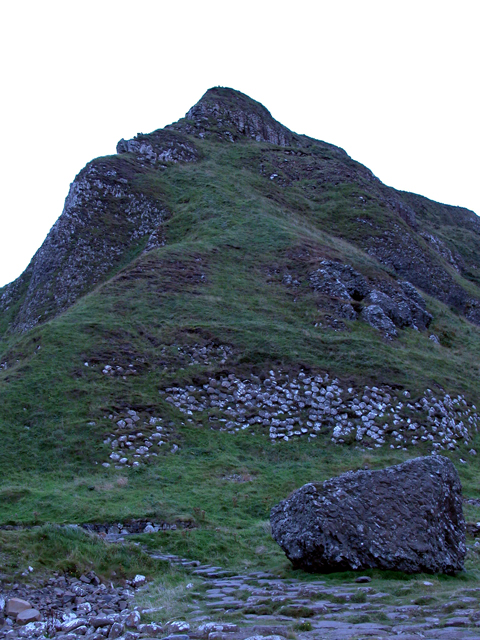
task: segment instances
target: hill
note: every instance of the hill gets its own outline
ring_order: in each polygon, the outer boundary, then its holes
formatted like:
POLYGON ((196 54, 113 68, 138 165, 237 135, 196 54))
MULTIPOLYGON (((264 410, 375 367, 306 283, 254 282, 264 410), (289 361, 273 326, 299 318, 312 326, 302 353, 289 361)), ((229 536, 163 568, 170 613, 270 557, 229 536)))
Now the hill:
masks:
MULTIPOLYGON (((93 160, 74 178, 62 213, 21 278, 0 290, 0 430, 2 441, 1 521, 5 524, 44 522, 125 522, 133 518, 150 519, 179 527, 156 539, 155 545, 202 559, 217 557, 224 563, 282 563, 264 528, 271 506, 305 481, 325 479, 343 470, 397 463, 416 455, 442 452, 458 464, 468 499, 478 500, 477 470, 480 339, 480 221, 472 211, 440 204, 384 185, 367 169, 337 147, 287 130, 260 104, 233 89, 213 88, 178 123, 118 143, 117 154, 93 160)), ((469 514, 477 518, 477 507, 471 503, 469 514)))

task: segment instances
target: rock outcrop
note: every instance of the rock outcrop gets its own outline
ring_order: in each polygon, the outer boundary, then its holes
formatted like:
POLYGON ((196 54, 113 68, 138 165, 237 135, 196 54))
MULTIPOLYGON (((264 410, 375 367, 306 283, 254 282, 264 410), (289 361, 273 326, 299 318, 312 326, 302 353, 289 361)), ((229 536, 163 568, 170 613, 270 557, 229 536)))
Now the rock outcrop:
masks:
POLYGON ((182 162, 193 162, 198 160, 199 156, 198 150, 192 142, 185 136, 179 132, 164 130, 160 129, 149 134, 144 134, 140 133, 134 138, 130 140, 121 139, 117 145, 117 154, 130 153, 135 154, 141 162, 150 164, 154 166, 171 162, 175 163, 182 162))
POLYGON ((427 243, 420 235, 406 229, 395 222, 389 232, 382 234, 373 233, 359 243, 369 255, 375 257, 378 261, 394 271, 400 278, 405 279, 431 296, 460 311, 467 319, 476 324, 480 324, 480 301, 469 293, 452 274, 453 269, 431 243, 427 243))
POLYGON ((377 304, 371 304, 368 306, 363 308, 360 315, 361 319, 368 323, 372 327, 380 331, 388 338, 393 338, 398 335, 394 323, 385 311, 383 307, 377 304))
POLYGON ((472 211, 431 201, 424 197, 399 191, 385 185, 367 168, 349 157, 343 150, 302 136, 297 149, 287 149, 281 154, 273 150, 265 150, 259 168, 262 175, 287 193, 300 189, 303 196, 309 200, 324 226, 334 235, 342 237, 376 259, 400 279, 408 281, 421 290, 456 309, 472 322, 480 325, 480 302, 466 283, 459 280, 458 274, 478 284, 480 220, 472 211))
POLYGON ((71 185, 62 214, 52 228, 45 241, 33 258, 29 266, 19 279, 6 287, 0 299, 0 310, 6 311, 12 304, 20 304, 14 322, 14 329, 25 331, 67 309, 82 295, 88 292, 116 267, 121 265, 127 251, 155 236, 159 226, 168 213, 165 207, 158 201, 146 195, 135 187, 135 178, 140 171, 121 157, 93 160, 79 174, 71 185))
POLYGON ((311 572, 322 572, 376 568, 403 571, 408 573, 423 572, 454 574, 462 570, 466 550, 460 479, 452 462, 445 457, 433 456, 414 459, 382 470, 349 472, 321 483, 306 484, 271 510, 272 535, 295 567, 311 572))
POLYGON ((310 285, 334 309, 339 317, 350 320, 361 319, 380 331, 390 339, 397 335, 396 327, 400 328, 411 327, 421 330, 427 328, 433 318, 427 310, 425 301, 412 284, 406 281, 397 282, 391 278, 376 282, 370 281, 351 266, 323 259, 318 269, 309 274, 310 285))
POLYGON ((260 142, 266 142, 282 146, 296 145, 301 138, 275 120, 264 106, 242 93, 228 88, 216 87, 207 91, 197 104, 192 107, 183 119, 169 127, 176 129, 201 138, 216 137, 214 138, 235 142, 243 138, 247 138, 260 142))

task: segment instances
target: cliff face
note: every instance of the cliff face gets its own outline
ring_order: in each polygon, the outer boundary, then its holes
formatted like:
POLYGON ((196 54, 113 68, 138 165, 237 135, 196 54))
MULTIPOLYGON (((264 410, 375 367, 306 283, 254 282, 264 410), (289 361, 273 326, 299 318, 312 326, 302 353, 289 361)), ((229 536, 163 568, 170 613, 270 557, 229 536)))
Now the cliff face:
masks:
POLYGON ((67 309, 82 295, 92 289, 117 267, 121 265, 127 253, 135 247, 145 245, 152 239, 151 248, 159 241, 153 236, 168 212, 161 203, 153 200, 136 189, 134 183, 138 171, 135 166, 119 158, 97 159, 87 165, 76 177, 70 188, 62 214, 52 228, 43 244, 33 258, 29 266, 19 279, 5 288, 0 299, 0 309, 7 310, 13 303, 21 303, 12 325, 15 330, 25 331, 67 309))
POLYGON ((281 153, 272 150, 264 152, 260 169, 264 176, 277 184, 286 192, 301 184, 303 195, 315 206, 326 211, 322 221, 333 235, 343 237, 376 259, 399 277, 410 282, 430 295, 457 309, 474 323, 480 323, 480 309, 478 299, 458 281, 460 275, 477 284, 477 270, 480 266, 480 257, 475 247, 480 248, 480 220, 472 211, 433 202, 423 197, 398 191, 381 183, 367 168, 354 161, 341 150, 305 138, 302 148, 281 153))
MULTIPOLYGON (((311 222, 335 238, 342 238, 377 260, 389 274, 392 298, 398 297, 398 287, 392 283, 397 278, 411 284, 457 310, 473 323, 480 324, 480 308, 477 270, 480 266, 480 222, 473 212, 432 202, 422 197, 400 192, 384 185, 366 168, 353 160, 340 148, 293 133, 276 121, 265 107, 239 92, 223 88, 209 89, 179 122, 149 134, 139 134, 132 140, 119 140, 117 155, 92 161, 76 177, 66 198, 64 211, 20 278, 0 291, 0 311, 11 313, 10 327, 17 331, 25 331, 65 310, 141 252, 159 247, 163 243, 161 225, 169 214, 168 203, 144 188, 145 178, 151 179, 179 163, 197 163, 209 158, 217 144, 254 145, 254 160, 244 165, 254 181, 263 179, 263 186, 252 188, 266 190, 268 198, 291 211, 295 206, 295 194, 299 194, 304 202, 295 215, 307 215, 311 222)), ((379 287, 386 296, 389 290, 385 283, 379 287)))

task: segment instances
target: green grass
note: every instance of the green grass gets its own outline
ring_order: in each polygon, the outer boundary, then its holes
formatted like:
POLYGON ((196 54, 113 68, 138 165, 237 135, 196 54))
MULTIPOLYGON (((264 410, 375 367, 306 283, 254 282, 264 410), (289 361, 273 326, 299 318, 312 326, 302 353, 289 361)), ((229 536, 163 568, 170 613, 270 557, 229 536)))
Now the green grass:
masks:
POLYGON ((78 576, 93 570, 104 580, 111 579, 119 580, 131 578, 139 572, 150 577, 169 570, 167 563, 153 559, 133 544, 116 545, 107 543, 97 536, 92 535, 78 528, 45 525, 22 531, 0 531, 0 555, 3 577, 17 576, 30 566, 33 570, 30 576, 34 579, 41 579, 44 575, 55 571, 78 576))
MULTIPOLYGON (((435 320, 428 332, 401 331, 399 338, 390 344, 362 322, 349 323, 346 333, 315 326, 324 314, 305 278, 321 258, 341 260, 374 277, 386 279, 391 273, 353 243, 359 212, 350 205, 362 190, 355 184, 327 185, 316 200, 307 195, 307 177, 283 190, 259 172, 261 161, 272 162, 270 150, 283 154, 284 150, 254 144, 228 145, 198 141, 204 160, 196 164, 171 166, 164 172, 143 171, 134 178, 137 188, 166 203, 173 214, 164 225, 166 246, 142 256, 140 246, 131 247, 123 268, 55 319, 23 335, 4 333, 0 341, 0 362, 8 361, 8 369, 0 371, 0 469, 0 523, 49 523, 114 522, 137 518, 192 521, 196 528, 161 533, 142 539, 148 547, 234 568, 267 568, 285 575, 296 575, 268 532, 270 507, 307 481, 325 479, 367 463, 376 469, 424 452, 421 446, 406 453, 384 449, 369 453, 353 445, 336 447, 325 437, 312 442, 270 443, 267 438, 246 433, 232 435, 191 427, 157 392, 172 382, 186 383, 230 368, 247 377, 251 371, 266 372, 272 367, 297 371, 302 367, 324 371, 357 385, 383 383, 409 388, 414 396, 429 388, 465 393, 470 401, 479 403, 480 330, 436 300, 426 299, 435 320), (103 440, 112 427, 102 416, 129 406, 153 408, 174 424, 182 449, 174 456, 162 456, 144 468, 118 471, 101 467, 109 452, 103 440), (233 348, 232 360, 226 365, 181 367, 177 346, 213 341, 233 348), (104 377, 101 367, 112 362, 138 365, 139 375, 125 379, 104 377), (285 269, 299 275, 302 284, 295 291, 281 284, 285 269), (250 475, 252 481, 238 485, 221 480, 229 472, 250 475), (427 339, 431 332, 439 336, 440 346, 427 339)), ((92 562, 96 567, 128 573, 139 567, 154 573, 161 570, 134 554, 129 565, 121 552, 83 539, 77 531, 45 529, 22 533, 17 544, 29 550, 28 558, 47 567, 80 569, 92 562), (50 556, 44 558, 39 540, 46 535, 50 556)), ((361 216, 376 223, 378 234, 390 224, 392 215, 372 196, 361 216)), ((468 457, 468 467, 457 464, 467 496, 478 497, 478 462, 468 457)), ((9 533, 1 533, 9 555, 16 558, 9 533)), ((455 463, 467 454, 462 449, 449 455, 455 463)), ((478 518, 478 510, 468 507, 466 513, 478 518)), ((0 331, 6 329, 6 316, 0 318, 0 331)), ((319 147, 318 153, 334 154, 327 149, 319 147)), ((472 446, 480 447, 477 435, 472 446)))

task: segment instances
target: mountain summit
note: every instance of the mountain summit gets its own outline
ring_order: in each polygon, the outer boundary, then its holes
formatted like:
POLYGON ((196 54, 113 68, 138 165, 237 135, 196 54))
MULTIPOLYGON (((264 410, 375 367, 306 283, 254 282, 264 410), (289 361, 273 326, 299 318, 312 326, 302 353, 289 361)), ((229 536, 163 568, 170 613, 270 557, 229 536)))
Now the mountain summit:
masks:
POLYGON ((281 202, 289 192, 301 190, 300 210, 310 209, 306 218, 316 217, 323 231, 345 239, 376 259, 392 276, 406 280, 421 290, 453 307, 474 323, 480 324, 480 313, 477 270, 480 263, 477 250, 480 220, 469 210, 438 204, 416 195, 400 192, 385 186, 367 169, 353 160, 341 149, 294 133, 276 121, 265 107, 239 91, 219 87, 208 90, 180 121, 149 134, 139 134, 132 140, 121 140, 117 146, 117 155, 93 160, 76 177, 70 188, 63 212, 23 275, 1 291, 0 308, 8 317, 12 330, 25 331, 65 310, 139 253, 162 244, 162 224, 171 214, 168 198, 154 194, 144 185, 153 172, 167 171, 170 164, 208 161, 208 150, 204 143, 256 144, 258 159, 252 172, 270 182, 268 198, 281 202), (333 189, 336 197, 328 198, 333 189))
POLYGON ((2 436, 13 457, 24 426, 36 435, 24 447, 32 455, 18 464, 27 469, 39 450, 60 449, 62 458, 75 469, 94 462, 124 468, 153 463, 161 452, 200 447, 210 431, 283 444, 299 438, 327 449, 332 443, 372 450, 385 447, 402 455, 413 446, 424 452, 471 450, 476 437, 480 343, 480 221, 472 211, 437 203, 384 185, 366 168, 336 146, 294 133, 275 120, 265 107, 236 90, 213 87, 176 124, 117 143, 117 154, 92 160, 72 181, 63 212, 21 277, 0 290, 0 401, 4 411, 2 436))
POLYGON ((208 90, 202 97, 187 113, 184 119, 171 126, 173 129, 180 130, 200 138, 213 137, 234 142, 246 137, 261 142, 267 142, 282 146, 292 145, 298 143, 299 137, 275 120, 264 106, 242 93, 231 89, 218 87, 208 90))

